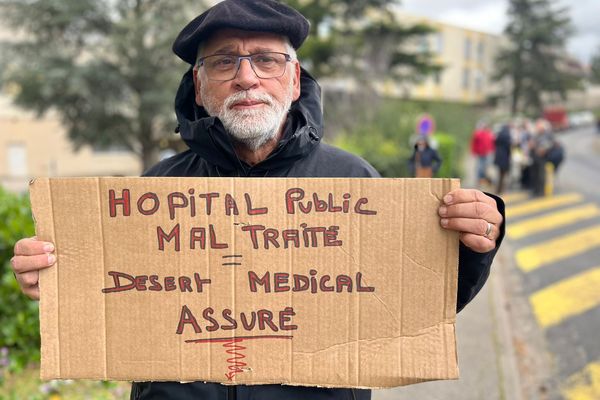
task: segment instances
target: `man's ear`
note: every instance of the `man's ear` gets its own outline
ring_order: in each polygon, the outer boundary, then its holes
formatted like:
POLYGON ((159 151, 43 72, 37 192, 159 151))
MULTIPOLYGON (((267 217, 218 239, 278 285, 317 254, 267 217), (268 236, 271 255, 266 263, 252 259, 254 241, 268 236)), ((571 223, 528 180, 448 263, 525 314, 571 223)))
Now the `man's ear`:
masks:
POLYGON ((293 101, 296 101, 300 96, 300 81, 301 69, 299 61, 297 61, 293 63, 294 67, 293 78, 293 101))
POLYGON ((201 107, 203 106, 202 102, 201 91, 201 82, 199 78, 198 77, 198 67, 194 65, 193 70, 193 77, 195 92, 195 100, 197 105, 201 107))

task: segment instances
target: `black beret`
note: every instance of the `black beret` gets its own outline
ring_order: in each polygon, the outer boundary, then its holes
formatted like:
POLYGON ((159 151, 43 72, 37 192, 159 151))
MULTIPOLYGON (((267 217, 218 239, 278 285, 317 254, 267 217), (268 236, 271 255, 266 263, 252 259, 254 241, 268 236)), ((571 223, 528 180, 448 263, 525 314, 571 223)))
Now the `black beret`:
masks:
POLYGON ((288 37, 292 46, 296 49, 300 47, 308 35, 310 25, 307 19, 296 10, 275 0, 225 0, 212 7, 191 21, 180 33, 173 44, 173 52, 185 61, 193 65, 196 60, 199 44, 209 38, 212 33, 219 29, 228 28, 251 31, 268 32, 282 35, 288 37))

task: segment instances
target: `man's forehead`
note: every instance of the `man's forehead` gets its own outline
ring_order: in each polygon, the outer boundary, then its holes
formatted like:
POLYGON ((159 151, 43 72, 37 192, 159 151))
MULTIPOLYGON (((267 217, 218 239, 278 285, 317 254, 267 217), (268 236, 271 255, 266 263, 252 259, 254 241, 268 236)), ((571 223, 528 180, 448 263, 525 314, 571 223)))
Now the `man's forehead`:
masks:
POLYGON ((276 50, 285 50, 286 37, 280 35, 268 32, 249 31, 225 28, 227 29, 221 29, 212 34, 211 37, 201 44, 203 54, 209 54, 215 51, 237 50, 247 46, 252 47, 276 50))

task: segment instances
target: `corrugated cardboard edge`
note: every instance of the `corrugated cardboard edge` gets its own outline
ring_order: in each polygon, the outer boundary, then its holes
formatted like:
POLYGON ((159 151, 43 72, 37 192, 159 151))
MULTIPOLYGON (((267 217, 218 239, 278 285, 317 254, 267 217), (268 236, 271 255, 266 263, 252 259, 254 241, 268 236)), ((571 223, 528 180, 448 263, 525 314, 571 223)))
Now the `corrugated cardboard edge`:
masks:
MULTIPOLYGON (((60 334, 58 328, 58 288, 52 294, 47 285, 58 278, 58 268, 45 269, 40 278, 40 286, 45 288, 45 295, 40 304, 40 314, 43 310, 56 319, 56 323, 39 327, 44 341, 42 349, 43 361, 41 372, 42 379, 53 379, 61 376, 60 350, 60 334)), ((30 182, 31 199, 34 216, 38 215, 40 219, 47 221, 46 226, 42 226, 36 223, 36 232, 41 240, 45 240, 55 242, 55 235, 53 215, 52 186, 50 179, 38 179, 30 182)), ((387 386, 373 386, 351 385, 356 388, 379 388, 392 387, 440 379, 458 379, 458 370, 452 371, 452 364, 457 366, 457 350, 455 345, 454 350, 455 360, 448 360, 449 368, 448 375, 430 379, 406 378, 401 379, 401 383, 397 383, 387 386)), ((445 305, 445 321, 441 321, 445 331, 455 338, 456 304, 456 299, 454 295, 445 305)), ((271 384, 278 383, 293 386, 344 387, 350 387, 350 385, 322 384, 316 385, 312 383, 298 382, 290 383, 277 380, 264 382, 256 381, 251 383, 245 382, 232 382, 232 384, 271 384)), ((460 187, 460 181, 456 179, 443 181, 441 196, 460 187)), ((446 242, 448 255, 458 251, 458 233, 448 238, 446 242)), ((446 290, 456 294, 457 288, 457 279, 451 279, 452 269, 447 269, 446 290)), ((106 369, 105 375, 90 379, 106 379, 106 369)), ((435 184, 437 190, 431 192, 436 192, 441 188, 435 184)))
MULTIPOLYGON (((458 287, 458 268, 459 232, 447 232, 445 253, 447 258, 458 260, 456 264, 447 268, 445 272, 445 293, 453 293, 445 298, 449 300, 444 303, 444 319, 437 324, 444 332, 443 339, 448 349, 446 362, 440 368, 440 374, 436 377, 427 378, 409 377, 403 377, 390 384, 361 385, 356 383, 346 383, 342 384, 330 383, 319 383, 298 381, 292 382, 279 379, 271 381, 265 380, 256 380, 251 382, 235 379, 231 382, 224 382, 208 380, 207 382, 218 383, 225 386, 236 385, 255 385, 278 384, 289 386, 294 386, 330 388, 382 389, 386 389, 432 381, 443 380, 459 380, 458 353, 456 338, 456 308, 457 300, 456 295, 458 287)), ((461 188, 460 179, 452 178, 429 179, 429 190, 431 195, 440 201, 441 206, 443 196, 450 192, 461 188)), ((179 381, 183 384, 192 382, 190 381, 179 381)), ((396 178, 402 181, 405 178, 396 178)))
MULTIPOLYGON (((39 313, 52 316, 52 320, 48 319, 42 320, 40 317, 41 353, 41 359, 40 378, 44 380, 51 379, 61 375, 59 355, 60 351, 59 322, 58 287, 57 283, 59 267, 58 260, 54 267, 41 270, 39 282, 40 294, 39 313)), ((51 180, 47 178, 38 178, 31 181, 29 185, 32 210, 35 226, 36 235, 39 240, 55 243, 55 235, 52 204, 51 180), (47 225, 43 225, 40 221, 51 221, 47 225)))
MULTIPOLYGON (((446 306, 446 324, 450 325, 453 332, 452 335, 454 339, 454 355, 455 359, 451 365, 455 365, 455 370, 450 375, 450 379, 459 379, 460 374, 458 358, 458 344, 456 340, 456 310, 457 304, 458 282, 459 252, 460 241, 458 232, 452 232, 447 241, 447 254, 449 255, 456 256, 456 264, 453 269, 448 268, 446 272, 446 293, 454 293, 457 295, 451 296, 446 295, 446 298, 453 299, 446 306)), ((448 188, 445 184, 443 196, 448 192, 460 189, 461 185, 460 179, 450 179, 448 188)))

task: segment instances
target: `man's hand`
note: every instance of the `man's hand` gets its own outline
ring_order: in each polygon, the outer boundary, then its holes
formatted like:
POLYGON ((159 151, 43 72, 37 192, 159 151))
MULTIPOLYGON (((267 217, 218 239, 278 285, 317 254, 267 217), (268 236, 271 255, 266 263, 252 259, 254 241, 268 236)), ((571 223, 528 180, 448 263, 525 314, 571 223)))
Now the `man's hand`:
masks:
POLYGON ((483 253, 493 250, 496 246, 496 240, 500 234, 500 227, 504 219, 497 208, 496 201, 479 190, 469 189, 458 189, 447 194, 443 199, 444 204, 439 208, 440 224, 444 228, 460 232, 460 241, 475 252, 483 253))
POLYGON ((38 283, 39 277, 39 270, 52 266, 56 260, 56 256, 52 253, 54 250, 54 244, 47 242, 39 241, 34 238, 26 238, 18 241, 14 247, 14 256, 11 260, 11 266, 15 274, 15 276, 24 294, 33 299, 38 300, 40 296, 38 283))

